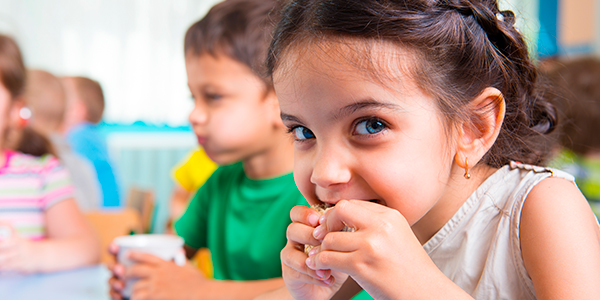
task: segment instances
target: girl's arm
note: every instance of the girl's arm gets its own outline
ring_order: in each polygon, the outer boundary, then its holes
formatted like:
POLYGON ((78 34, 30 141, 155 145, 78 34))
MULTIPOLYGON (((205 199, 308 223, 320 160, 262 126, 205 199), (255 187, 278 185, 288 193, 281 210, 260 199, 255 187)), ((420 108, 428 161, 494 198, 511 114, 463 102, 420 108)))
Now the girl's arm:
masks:
POLYGON ((521 217, 520 234, 522 253, 525 266, 533 282, 537 299, 598 299, 600 295, 600 241, 600 233, 598 224, 585 198, 573 183, 559 178, 547 178, 534 187, 525 201, 521 217))
POLYGON ((71 198, 60 202, 50 207, 45 213, 47 234, 47 239, 40 241, 31 243, 32 250, 31 257, 27 258, 33 261, 34 272, 48 272, 69 269, 93 264, 99 262, 100 254, 100 246, 98 238, 96 234, 91 226, 80 211, 75 201, 71 198))

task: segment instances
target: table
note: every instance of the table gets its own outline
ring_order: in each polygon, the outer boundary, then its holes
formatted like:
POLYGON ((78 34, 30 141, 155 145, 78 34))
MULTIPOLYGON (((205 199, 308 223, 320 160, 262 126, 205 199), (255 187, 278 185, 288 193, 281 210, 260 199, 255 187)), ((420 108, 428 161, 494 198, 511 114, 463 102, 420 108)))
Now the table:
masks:
POLYGON ((109 288, 108 284, 108 280, 110 273, 104 265, 97 265, 88 267, 65 271, 42 274, 25 275, 7 274, 0 275, 0 299, 21 300, 32 300, 45 299, 52 300, 56 299, 65 300, 110 300, 108 292, 109 288))

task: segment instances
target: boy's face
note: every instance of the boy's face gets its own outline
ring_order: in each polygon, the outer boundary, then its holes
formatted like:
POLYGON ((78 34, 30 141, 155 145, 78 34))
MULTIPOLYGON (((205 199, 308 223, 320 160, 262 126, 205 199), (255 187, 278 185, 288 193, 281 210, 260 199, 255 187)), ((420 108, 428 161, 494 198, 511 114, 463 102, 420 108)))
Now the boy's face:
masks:
POLYGON ((245 65, 225 55, 200 54, 202 55, 186 55, 186 68, 188 80, 188 85, 194 99, 194 108, 189 116, 189 120, 200 144, 211 159, 219 164, 228 164, 243 160, 265 151, 274 144, 273 134, 280 134, 276 129, 276 124, 279 120, 279 111, 274 93, 267 93, 265 85, 261 79, 257 76, 245 65))

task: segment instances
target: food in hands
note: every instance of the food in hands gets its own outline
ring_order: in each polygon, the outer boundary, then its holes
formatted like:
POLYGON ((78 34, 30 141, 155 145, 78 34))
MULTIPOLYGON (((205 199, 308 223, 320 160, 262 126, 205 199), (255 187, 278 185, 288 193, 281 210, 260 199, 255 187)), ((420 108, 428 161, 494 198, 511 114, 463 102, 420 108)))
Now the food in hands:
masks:
MULTIPOLYGON (((322 215, 327 211, 335 207, 330 204, 326 203, 321 203, 317 204, 311 205, 312 210, 313 209, 321 215, 322 215)), ((304 244, 304 252, 308 255, 309 253, 315 246, 306 244, 305 246, 304 244)), ((356 230, 353 228, 346 226, 340 231, 347 232, 353 232, 356 230)))

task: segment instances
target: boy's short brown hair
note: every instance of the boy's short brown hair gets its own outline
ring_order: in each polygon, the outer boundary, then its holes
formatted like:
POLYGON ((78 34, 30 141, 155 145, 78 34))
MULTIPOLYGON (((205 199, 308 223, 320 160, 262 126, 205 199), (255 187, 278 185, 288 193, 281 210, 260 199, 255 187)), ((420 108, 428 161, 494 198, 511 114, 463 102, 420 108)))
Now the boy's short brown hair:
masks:
POLYGON ((86 77, 77 76, 75 77, 65 77, 65 79, 72 81, 77 97, 82 101, 87 111, 87 115, 86 117, 88 121, 95 124, 100 122, 102 118, 105 106, 105 101, 101 85, 96 81, 86 77))
POLYGON ((25 85, 26 71, 21 52, 17 44, 12 37, 6 35, 0 34, 0 79, 13 98, 14 99, 23 93, 25 85))
POLYGON ((213 6, 206 15, 187 30, 184 43, 184 51, 186 56, 191 55, 197 56, 206 53, 213 55, 220 53, 224 54, 248 66, 258 76, 263 80, 268 88, 272 90, 272 84, 270 76, 266 76, 263 65, 266 57, 272 31, 280 16, 280 6, 278 0, 227 0, 213 6))
POLYGON ((549 76, 560 90, 563 94, 560 97, 562 101, 557 105, 565 115, 566 119, 561 129, 560 139, 561 145, 580 155, 585 155, 600 151, 600 59, 589 57, 584 57, 557 64, 558 66, 549 71, 549 76))

